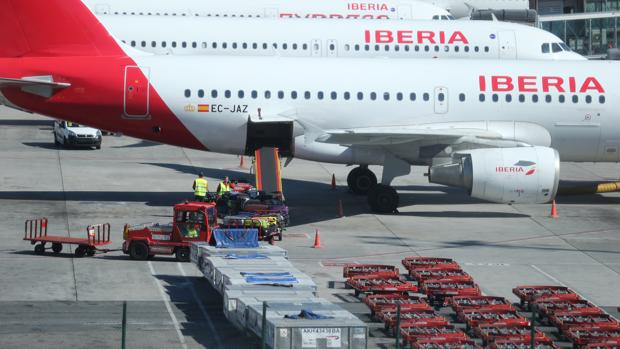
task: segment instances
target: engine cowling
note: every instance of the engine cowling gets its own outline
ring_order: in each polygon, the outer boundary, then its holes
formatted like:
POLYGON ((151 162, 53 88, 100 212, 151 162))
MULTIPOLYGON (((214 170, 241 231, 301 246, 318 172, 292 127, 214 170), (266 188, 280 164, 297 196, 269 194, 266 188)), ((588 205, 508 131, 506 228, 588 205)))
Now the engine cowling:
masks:
POLYGON ((558 189, 560 169, 560 160, 558 152, 554 149, 546 147, 520 147, 516 148, 498 148, 476 149, 463 152, 456 154, 452 162, 445 164, 431 166, 429 172, 429 181, 433 183, 466 188, 472 197, 499 203, 545 203, 554 199, 558 189))

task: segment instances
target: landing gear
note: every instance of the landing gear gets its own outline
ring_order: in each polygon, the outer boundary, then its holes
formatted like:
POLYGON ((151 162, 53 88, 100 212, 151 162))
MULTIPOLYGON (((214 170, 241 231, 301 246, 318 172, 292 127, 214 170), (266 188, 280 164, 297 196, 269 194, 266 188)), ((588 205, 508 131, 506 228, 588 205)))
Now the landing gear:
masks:
POLYGON ((347 178, 347 183, 350 190, 354 193, 360 195, 367 194, 371 188, 377 184, 377 179, 374 173, 365 166, 361 166, 351 170, 347 178))
POLYGON ((373 186, 368 193, 368 202, 372 210, 379 213, 392 213, 396 212, 398 207, 399 201, 399 197, 395 189, 388 185, 378 184, 373 186))

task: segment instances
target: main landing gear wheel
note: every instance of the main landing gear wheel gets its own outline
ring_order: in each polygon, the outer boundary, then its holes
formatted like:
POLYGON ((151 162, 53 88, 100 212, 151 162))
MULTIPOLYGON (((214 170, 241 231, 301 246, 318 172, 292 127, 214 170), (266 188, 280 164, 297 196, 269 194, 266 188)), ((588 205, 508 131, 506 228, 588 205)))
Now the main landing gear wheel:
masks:
POLYGON ((378 185, 373 186, 368 193, 368 202, 372 210, 372 211, 380 213, 392 213, 396 212, 398 207, 399 201, 399 197, 395 189, 390 186, 381 184, 376 184, 378 185))
POLYGON ((374 173, 366 167, 358 167, 349 172, 347 179, 347 183, 350 190, 354 193, 359 195, 363 195, 368 193, 371 188, 377 184, 377 179, 374 173))

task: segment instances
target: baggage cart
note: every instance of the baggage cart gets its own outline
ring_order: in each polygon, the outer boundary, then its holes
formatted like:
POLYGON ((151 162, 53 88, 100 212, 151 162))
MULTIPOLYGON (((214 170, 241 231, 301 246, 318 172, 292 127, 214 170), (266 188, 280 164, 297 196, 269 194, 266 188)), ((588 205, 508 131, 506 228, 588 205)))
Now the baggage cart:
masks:
POLYGON ((401 327, 401 336, 405 342, 410 343, 420 340, 429 340, 445 338, 455 338, 468 339, 467 335, 461 330, 451 325, 445 326, 409 326, 401 327))
POLYGON ((606 340, 601 342, 595 343, 590 343, 585 346, 585 349, 620 349, 620 336, 616 337, 618 338, 614 338, 606 340))
POLYGON ((56 255, 62 251, 64 245, 77 245, 74 253, 76 257, 94 256, 97 251, 103 253, 111 251, 107 249, 100 248, 111 243, 110 236, 110 223, 89 225, 86 230, 86 237, 84 238, 62 236, 48 235, 48 218, 40 218, 25 221, 24 230, 24 236, 23 240, 28 241, 34 246, 34 252, 37 254, 44 254, 48 243, 51 245, 52 252, 56 255))
POLYGON ((227 216, 223 218, 223 227, 231 228, 258 229, 258 240, 273 243, 274 240, 282 241, 283 233, 283 228, 279 220, 277 215, 238 215, 234 216, 227 216))
POLYGON ((398 304, 400 304, 402 310, 412 310, 417 309, 422 310, 431 309, 424 299, 414 296, 410 297, 401 293, 395 294, 376 294, 368 295, 362 299, 362 302, 366 304, 371 310, 371 318, 374 318, 376 313, 386 310, 396 310, 398 304))
POLYGON ((447 298, 457 296, 481 296, 479 286, 472 281, 456 281, 448 279, 433 279, 431 280, 426 280, 420 283, 420 289, 422 293, 426 294, 431 304, 443 304, 447 298))
POLYGON ((463 311, 463 317, 467 325, 468 329, 473 329, 482 324, 524 325, 528 327, 529 321, 520 315, 514 310, 494 310, 472 309, 467 309, 463 311))
MULTIPOLYGON (((431 309, 429 310, 401 310, 400 319, 401 325, 409 324, 416 325, 432 325, 441 326, 450 325, 447 319, 441 316, 436 312, 431 309)), ((384 323, 386 330, 393 329, 397 321, 397 310, 386 310, 381 312, 377 313, 377 318, 384 323)))
MULTIPOLYGON (((496 340, 489 345, 489 349, 531 349, 531 340, 496 340)), ((549 339, 535 339, 535 349, 561 349, 554 342, 549 339)))
POLYGON ((401 293, 405 294, 410 292, 414 293, 418 291, 418 287, 414 284, 408 281, 404 281, 398 277, 387 277, 372 275, 368 276, 360 275, 361 276, 352 277, 346 280, 347 286, 353 288, 357 297, 361 293, 401 293))
MULTIPOLYGON (((475 336, 483 340, 483 344, 488 344, 496 340, 525 340, 529 341, 531 338, 531 327, 523 324, 509 325, 485 324, 481 324, 474 329, 475 336)), ((536 329, 535 335, 535 339, 548 339, 544 332, 536 329)))
POLYGON ((462 311, 466 309, 486 309, 509 310, 513 310, 514 308, 510 302, 503 297, 487 296, 456 296, 448 299, 447 303, 456 313, 458 318, 462 321, 465 321, 462 317, 462 311))
POLYGON ((580 297, 573 291, 567 287, 561 286, 535 285, 528 285, 524 286, 519 286, 513 289, 513 293, 520 299, 521 306, 524 307, 527 303, 528 308, 533 301, 551 297, 565 299, 580 299, 580 297))
POLYGON ((399 276, 399 269, 396 267, 391 265, 373 264, 348 264, 343 267, 343 277, 347 278, 355 276, 364 275, 374 275, 392 277, 392 276, 397 277, 399 276))
POLYGON ((473 281, 473 278, 467 273, 460 269, 448 268, 417 268, 409 270, 409 276, 415 280, 419 282, 431 279, 439 279, 459 281, 473 281))
POLYGON ((412 349, 482 349, 482 347, 476 344, 473 340, 469 339, 453 338, 446 338, 444 339, 420 340, 412 343, 411 346, 412 349))
POLYGON ((584 346, 590 343, 597 343, 606 342, 612 340, 620 340, 620 328, 610 328, 593 326, 581 327, 576 326, 568 329, 564 334, 567 339, 573 343, 576 347, 584 346))
POLYGON ((406 257, 401 261, 404 267, 408 270, 413 269, 417 267, 433 267, 456 268, 461 269, 458 263, 453 260, 449 258, 425 257, 421 257, 413 256, 411 257, 406 257))
POLYGON ((535 304, 535 308, 542 318, 547 318, 551 317, 554 313, 559 312, 577 310, 593 309, 598 307, 586 300, 580 299, 564 299, 551 297, 549 298, 545 298, 532 302, 535 304))
POLYGON ((550 318, 552 323, 564 333, 571 327, 587 327, 587 326, 613 329, 620 328, 620 325, 617 320, 608 314, 603 313, 595 314, 581 314, 557 312, 550 318))
MULTIPOLYGON (((332 303, 303 303, 299 302, 291 303, 272 303, 268 302, 266 310, 266 346, 275 349, 321 349, 325 348, 336 349, 367 349, 368 328, 366 324, 349 312, 332 303)), ((260 338, 262 332, 263 304, 248 306, 247 330, 260 338)))

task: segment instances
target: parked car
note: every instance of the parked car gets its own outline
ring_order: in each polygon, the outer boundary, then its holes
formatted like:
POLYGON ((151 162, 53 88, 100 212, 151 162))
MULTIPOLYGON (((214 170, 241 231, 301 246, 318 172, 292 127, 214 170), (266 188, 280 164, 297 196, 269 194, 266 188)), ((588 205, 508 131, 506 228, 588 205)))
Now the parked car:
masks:
POLYGON ((56 145, 83 147, 94 147, 97 149, 101 149, 102 137, 102 133, 100 130, 93 128, 79 125, 79 124, 67 121, 56 120, 54 124, 54 140, 56 145))

